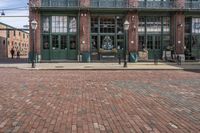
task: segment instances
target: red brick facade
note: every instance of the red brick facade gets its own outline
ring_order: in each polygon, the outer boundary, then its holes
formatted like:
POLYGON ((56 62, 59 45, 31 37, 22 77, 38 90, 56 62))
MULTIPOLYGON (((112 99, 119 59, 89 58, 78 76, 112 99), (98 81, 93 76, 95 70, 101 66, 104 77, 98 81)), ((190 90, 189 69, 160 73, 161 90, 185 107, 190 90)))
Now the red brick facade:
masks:
POLYGON ((177 54, 184 54, 184 47, 185 41, 184 43, 185 30, 184 32, 185 28, 184 30, 185 24, 185 18, 183 12, 178 12, 172 16, 171 23, 172 27, 171 28, 171 33, 173 41, 173 44, 175 44, 175 49, 177 54))
POLYGON ((84 52, 90 52, 90 14, 91 13, 82 11, 80 14, 80 32, 79 30, 80 34, 80 49, 81 53, 84 52))
POLYGON ((20 53, 20 57, 22 58, 26 58, 28 57, 29 47, 29 34, 26 32, 19 30, 14 30, 15 28, 11 26, 1 23, 0 24, 0 28, 3 29, 13 29, 11 30, 1 30, 0 33, 0 58, 11 58, 11 55, 10 50, 13 48, 15 52, 14 56, 16 56, 18 50, 20 53))
POLYGON ((138 21, 139 23, 138 17, 138 13, 136 12, 129 12, 127 16, 127 19, 130 24, 128 32, 128 44, 129 52, 137 52, 138 50, 138 21))
MULTIPOLYGON (((171 26, 171 34, 170 32, 171 40, 171 44, 175 46, 176 53, 179 54, 184 54, 184 44, 185 46, 184 39, 185 33, 184 29, 185 23, 185 18, 183 10, 182 12, 182 7, 184 7, 185 1, 186 0, 176 0, 175 3, 177 5, 176 9, 177 8, 181 10, 176 10, 176 12, 173 12, 170 17, 171 21, 170 28, 171 26)), ((91 43, 90 38, 91 34, 90 32, 91 28, 91 24, 90 19, 93 12, 83 7, 90 7, 90 0, 80 0, 80 10, 78 11, 77 12, 80 22, 78 23, 79 27, 78 32, 79 39, 80 45, 79 43, 80 53, 86 52, 90 52, 91 48, 91 43)), ((139 36, 138 32, 139 20, 139 11, 136 9, 131 9, 126 11, 128 12, 125 14, 125 18, 129 21, 130 25, 130 27, 128 31, 128 47, 129 52, 138 52, 138 42, 139 36)), ((36 31, 36 35, 35 50, 37 54, 41 55, 41 37, 40 32, 41 27, 40 21, 41 23, 40 12, 35 8, 31 8, 30 13, 30 22, 35 19, 38 23, 38 26, 36 31)), ((133 8, 138 6, 138 0, 128 0, 129 6, 129 7, 133 8)), ((31 3, 36 3, 37 5, 39 0, 30 0, 31 3)), ((32 31, 30 32, 31 36, 30 40, 33 40, 32 35, 32 31)), ((31 46, 32 45, 32 41, 30 41, 31 46)), ((29 48, 32 49, 32 47, 29 48)))

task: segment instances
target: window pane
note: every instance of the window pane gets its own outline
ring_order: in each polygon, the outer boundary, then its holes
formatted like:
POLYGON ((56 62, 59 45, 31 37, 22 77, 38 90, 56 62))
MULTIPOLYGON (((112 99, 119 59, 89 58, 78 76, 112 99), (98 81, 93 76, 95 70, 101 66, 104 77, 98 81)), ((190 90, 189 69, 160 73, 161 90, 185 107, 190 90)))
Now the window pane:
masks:
POLYGON ((49 49, 49 43, 50 45, 49 40, 49 35, 43 35, 43 49, 49 49))
POLYGON ((70 49, 76 49, 77 47, 77 41, 75 40, 77 40, 76 37, 77 36, 70 36, 70 49))
POLYGON ((192 18, 192 33, 200 33, 200 18, 192 18))
POLYGON ((42 29, 43 27, 43 32, 49 32, 49 17, 43 17, 43 22, 42 29))
POLYGON ((93 51, 97 51, 98 48, 97 44, 98 40, 98 37, 96 36, 92 36, 92 49, 93 51))
POLYGON ((58 35, 52 35, 52 47, 53 49, 58 48, 59 48, 59 44, 58 35))
POLYGON ((115 33, 115 18, 101 18, 100 21, 100 33, 115 33))
POLYGON ((94 33, 98 33, 98 17, 92 17, 91 20, 91 32, 94 33))
POLYGON ((69 23, 69 32, 77 32, 77 25, 76 18, 74 17, 70 17, 69 20, 70 18, 69 23))
POLYGON ((67 36, 62 35, 61 38, 61 49, 66 49, 67 47, 67 36))
POLYGON ((52 32, 61 33, 66 33, 67 31, 67 16, 52 16, 52 32))

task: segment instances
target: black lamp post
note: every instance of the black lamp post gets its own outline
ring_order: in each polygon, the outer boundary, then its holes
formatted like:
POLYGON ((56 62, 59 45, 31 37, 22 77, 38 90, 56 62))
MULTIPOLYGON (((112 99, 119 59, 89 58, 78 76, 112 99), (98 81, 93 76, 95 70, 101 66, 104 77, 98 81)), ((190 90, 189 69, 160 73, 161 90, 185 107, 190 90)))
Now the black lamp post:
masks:
POLYGON ((127 60, 128 62, 127 53, 128 53, 127 48, 127 38, 129 26, 130 23, 126 20, 124 23, 125 39, 124 52, 124 67, 127 67, 127 60))
POLYGON ((31 23, 31 28, 33 31, 33 39, 32 52, 32 68, 35 68, 34 57, 35 59, 34 55, 35 57, 34 52, 35 38, 35 31, 37 27, 37 21, 35 20, 34 19, 31 23))

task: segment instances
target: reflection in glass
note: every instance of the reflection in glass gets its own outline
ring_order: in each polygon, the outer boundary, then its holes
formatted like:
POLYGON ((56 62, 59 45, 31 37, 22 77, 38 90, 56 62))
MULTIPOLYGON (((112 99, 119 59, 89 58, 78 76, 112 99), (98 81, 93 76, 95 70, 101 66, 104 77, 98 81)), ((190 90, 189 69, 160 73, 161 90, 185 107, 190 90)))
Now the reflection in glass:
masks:
POLYGON ((49 35, 43 35, 43 49, 49 49, 49 35))
POLYGON ((70 49, 76 49, 77 45, 76 39, 77 41, 75 34, 74 36, 70 36, 70 49))
POLYGON ((49 32, 49 17, 43 17, 43 22, 42 29, 43 27, 43 32, 49 32))
POLYGON ((74 17, 70 17, 69 24, 69 32, 76 32, 77 30, 77 25, 76 18, 74 17))
POLYGON ((63 35, 61 37, 61 49, 66 49, 67 47, 67 36, 63 35))
POLYGON ((52 32, 57 33, 66 33, 67 31, 67 16, 52 16, 52 32))
POLYGON ((59 48, 59 44, 58 35, 52 35, 52 49, 54 49, 59 48))

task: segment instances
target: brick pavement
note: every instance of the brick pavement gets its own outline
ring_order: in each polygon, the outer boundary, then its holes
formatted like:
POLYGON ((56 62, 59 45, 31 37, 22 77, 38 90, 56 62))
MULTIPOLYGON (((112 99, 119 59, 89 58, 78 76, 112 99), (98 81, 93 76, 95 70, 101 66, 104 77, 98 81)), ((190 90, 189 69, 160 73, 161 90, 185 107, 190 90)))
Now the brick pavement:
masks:
POLYGON ((196 133, 200 132, 200 73, 187 71, 100 71, 66 71, 62 70, 56 71, 36 71, 20 70, 12 68, 0 68, 0 132, 11 133, 17 132, 22 133, 44 133, 46 132, 63 133, 134 133, 138 132, 149 133, 172 133, 186 133, 191 132, 196 133))

